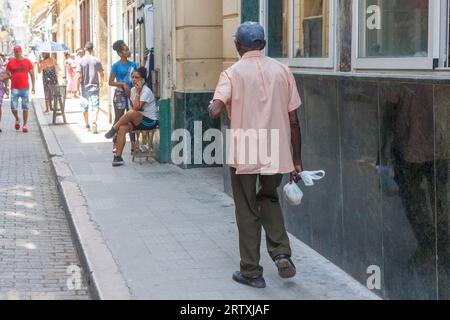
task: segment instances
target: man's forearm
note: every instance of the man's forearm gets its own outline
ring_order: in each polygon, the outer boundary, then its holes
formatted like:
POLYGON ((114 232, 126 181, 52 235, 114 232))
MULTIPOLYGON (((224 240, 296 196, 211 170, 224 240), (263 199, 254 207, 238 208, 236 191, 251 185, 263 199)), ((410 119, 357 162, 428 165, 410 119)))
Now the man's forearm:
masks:
POLYGON ((32 89, 36 88, 35 87, 35 75, 33 71, 31 72, 30 73, 32 85, 32 89))
POLYGON ((296 165, 300 165, 303 169, 302 160, 302 154, 301 150, 302 148, 301 143, 302 145, 301 138, 301 131, 299 126, 295 126, 297 127, 291 127, 291 141, 293 148, 293 156, 294 164, 296 165))
POLYGON ((294 165, 296 166, 300 166, 303 170, 302 155, 302 142, 300 125, 296 111, 294 111, 289 114, 291 130, 291 142, 293 150, 293 157, 294 165))
POLYGON ((105 77, 105 73, 103 72, 98 73, 100 74, 100 87, 103 87, 105 77))

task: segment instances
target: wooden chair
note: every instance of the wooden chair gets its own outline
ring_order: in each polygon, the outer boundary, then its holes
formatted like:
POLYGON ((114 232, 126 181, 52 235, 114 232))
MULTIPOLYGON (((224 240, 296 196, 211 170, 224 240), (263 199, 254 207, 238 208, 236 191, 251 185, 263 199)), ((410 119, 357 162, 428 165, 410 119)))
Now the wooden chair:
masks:
POLYGON ((155 131, 159 129, 158 127, 151 130, 135 130, 134 132, 136 136, 136 142, 134 150, 132 150, 132 160, 134 163, 136 159, 146 159, 147 162, 152 155, 153 151, 153 140, 155 131))

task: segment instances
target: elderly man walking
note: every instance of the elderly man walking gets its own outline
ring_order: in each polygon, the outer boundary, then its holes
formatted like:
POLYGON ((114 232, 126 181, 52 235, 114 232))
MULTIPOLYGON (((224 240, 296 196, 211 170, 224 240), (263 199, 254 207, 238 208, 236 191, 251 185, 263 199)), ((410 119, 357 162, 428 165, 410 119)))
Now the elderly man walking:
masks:
POLYGON ((282 181, 283 174, 290 174, 292 181, 298 182, 300 178, 299 173, 303 170, 301 158, 301 134, 297 112, 301 102, 294 77, 289 68, 275 60, 264 56, 261 52, 266 45, 264 28, 256 22, 247 22, 238 27, 235 37, 235 45, 242 59, 221 74, 213 100, 209 107, 209 113, 212 118, 218 118, 225 107, 231 120, 231 139, 237 139, 238 143, 230 142, 233 151, 228 150, 230 156, 229 161, 239 237, 240 257, 240 271, 235 272, 232 278, 237 282, 257 288, 265 288, 266 284, 263 275, 263 269, 260 263, 260 251, 262 227, 264 227, 268 251, 278 270, 280 277, 291 278, 295 276, 296 269, 291 259, 291 250, 277 191, 282 181), (264 144, 263 149, 275 151, 276 155, 270 163, 260 158, 259 151, 257 161, 250 161, 253 143, 245 144, 246 138, 252 136, 251 130, 257 132, 266 132, 275 133, 269 138, 264 138, 259 134, 252 135, 258 139, 256 146, 264 144))

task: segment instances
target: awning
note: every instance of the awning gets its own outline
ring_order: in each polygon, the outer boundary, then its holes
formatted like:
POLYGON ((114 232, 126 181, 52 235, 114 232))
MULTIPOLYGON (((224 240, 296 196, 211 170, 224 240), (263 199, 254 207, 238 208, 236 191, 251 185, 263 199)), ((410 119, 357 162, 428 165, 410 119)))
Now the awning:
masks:
POLYGON ((32 20, 34 16, 38 16, 44 11, 49 10, 50 7, 55 5, 56 4, 56 0, 33 0, 31 4, 31 12, 32 20))
MULTIPOLYGON (((32 28, 34 29, 38 28, 44 23, 47 18, 52 12, 56 5, 54 1, 53 3, 49 5, 45 4, 45 7, 41 7, 39 11, 35 10, 36 14, 32 14, 31 19, 32 28)), ((47 2, 51 2, 52 1, 44 0, 47 2)), ((37 0, 40 1, 44 1, 42 0, 37 0)))

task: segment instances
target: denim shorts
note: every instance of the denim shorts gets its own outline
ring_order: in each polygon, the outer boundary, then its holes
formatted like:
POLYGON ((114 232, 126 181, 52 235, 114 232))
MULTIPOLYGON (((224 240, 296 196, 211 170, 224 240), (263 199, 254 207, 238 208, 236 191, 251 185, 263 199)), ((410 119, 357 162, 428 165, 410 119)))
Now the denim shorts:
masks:
POLYGON ((11 92, 11 108, 13 111, 17 111, 19 107, 19 98, 21 98, 22 106, 22 110, 24 111, 28 111, 29 109, 29 91, 28 89, 20 90, 16 89, 12 89, 11 92))
POLYGON ((99 92, 98 90, 94 91, 83 91, 82 93, 81 106, 83 108, 84 112, 89 112, 89 106, 91 109, 91 111, 95 111, 99 109, 100 105, 100 101, 99 92))

